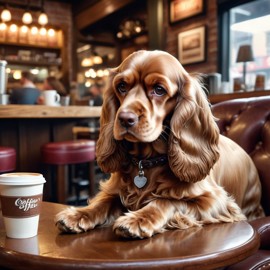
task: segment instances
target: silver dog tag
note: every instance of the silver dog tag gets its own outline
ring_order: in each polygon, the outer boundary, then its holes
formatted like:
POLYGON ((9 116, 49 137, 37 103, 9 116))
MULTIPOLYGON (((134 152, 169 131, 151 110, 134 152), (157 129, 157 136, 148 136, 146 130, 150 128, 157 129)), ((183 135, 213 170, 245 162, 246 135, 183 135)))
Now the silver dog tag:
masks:
POLYGON ((136 176, 135 175, 134 182, 135 186, 139 188, 140 188, 144 187, 147 182, 147 178, 143 176, 138 176, 140 175, 136 176))
POLYGON ((141 161, 139 161, 139 173, 138 175, 134 177, 134 183, 136 187, 141 188, 145 186, 147 182, 147 178, 144 175, 143 167, 142 166, 141 161))

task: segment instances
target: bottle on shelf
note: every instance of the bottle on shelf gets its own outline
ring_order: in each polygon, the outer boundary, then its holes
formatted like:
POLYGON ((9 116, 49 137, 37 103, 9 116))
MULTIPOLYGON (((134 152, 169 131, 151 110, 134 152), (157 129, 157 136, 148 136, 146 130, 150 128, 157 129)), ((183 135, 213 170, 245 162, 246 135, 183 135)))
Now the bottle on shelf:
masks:
POLYGON ((0 105, 4 105, 8 104, 9 99, 9 95, 6 94, 7 76, 6 72, 6 68, 7 62, 4 60, 0 60, 0 105))
POLYGON ((7 62, 4 60, 0 60, 0 94, 5 94, 6 92, 6 68, 7 62))

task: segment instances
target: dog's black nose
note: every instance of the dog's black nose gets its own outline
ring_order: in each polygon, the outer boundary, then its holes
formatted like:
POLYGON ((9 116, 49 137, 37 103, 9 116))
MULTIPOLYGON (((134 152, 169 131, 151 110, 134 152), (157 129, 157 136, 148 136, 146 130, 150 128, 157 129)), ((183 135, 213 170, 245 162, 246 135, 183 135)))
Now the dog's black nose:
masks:
POLYGON ((131 112, 120 112, 118 118, 120 122, 120 124, 124 127, 128 128, 134 125, 138 122, 138 116, 135 114, 131 112))

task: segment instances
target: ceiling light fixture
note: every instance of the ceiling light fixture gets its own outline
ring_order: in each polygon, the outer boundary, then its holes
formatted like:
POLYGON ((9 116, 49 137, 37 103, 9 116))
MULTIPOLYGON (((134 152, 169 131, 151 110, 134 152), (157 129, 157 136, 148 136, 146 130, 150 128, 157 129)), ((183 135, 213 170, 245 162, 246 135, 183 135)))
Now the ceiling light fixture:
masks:
POLYGON ((33 20, 32 15, 29 11, 29 0, 27 2, 27 7, 23 15, 22 20, 24 24, 31 24, 33 20))
POLYGON ((93 63, 92 59, 88 58, 84 58, 81 63, 82 66, 85 67, 89 67, 93 65, 93 63))
POLYGON ((92 56, 93 63, 97 65, 104 63, 103 62, 103 61, 102 57, 98 55, 93 55, 95 56, 92 56))
POLYGON ((27 11, 25 11, 25 13, 23 15, 22 20, 24 24, 31 24, 33 20, 31 13, 27 11))
POLYGON ((146 29, 144 21, 140 19, 125 19, 119 26, 119 30, 117 34, 116 33, 117 38, 121 39, 130 38, 139 34, 145 31, 146 29))
POLYGON ((3 22, 7 22, 11 20, 12 16, 11 17, 11 13, 7 7, 7 4, 1 13, 1 18, 3 22))
POLYGON ((47 24, 48 22, 48 17, 46 13, 45 14, 44 5, 44 0, 42 0, 41 5, 41 13, 38 18, 38 23, 43 26, 47 24))
POLYGON ((46 13, 42 12, 39 16, 38 21, 39 24, 43 26, 47 24, 48 22, 48 18, 46 13))

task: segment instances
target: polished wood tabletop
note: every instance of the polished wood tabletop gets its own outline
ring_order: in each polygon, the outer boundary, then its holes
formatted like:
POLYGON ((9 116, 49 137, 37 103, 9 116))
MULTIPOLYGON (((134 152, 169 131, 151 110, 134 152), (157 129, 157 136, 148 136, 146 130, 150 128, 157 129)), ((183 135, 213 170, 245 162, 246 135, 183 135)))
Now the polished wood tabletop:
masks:
POLYGON ((188 230, 175 230, 156 235, 149 239, 137 240, 128 240, 117 237, 112 231, 111 227, 103 228, 98 228, 92 231, 81 234, 60 234, 53 221, 55 214, 67 206, 58 204, 43 202, 40 219, 38 236, 27 239, 12 239, 5 236, 2 217, 0 217, 0 269, 55 269, 59 270, 64 269, 143 269, 147 268, 154 269, 215 269, 241 261, 255 252, 259 245, 259 237, 247 222, 209 225, 201 228, 192 228, 188 230))

